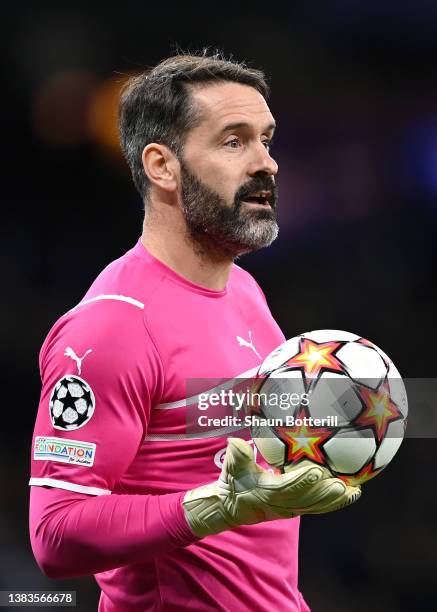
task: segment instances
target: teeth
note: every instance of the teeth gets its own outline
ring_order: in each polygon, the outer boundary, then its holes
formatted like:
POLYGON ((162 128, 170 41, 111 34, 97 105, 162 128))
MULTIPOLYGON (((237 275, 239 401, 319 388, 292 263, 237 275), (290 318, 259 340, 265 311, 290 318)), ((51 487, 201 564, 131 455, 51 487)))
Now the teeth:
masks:
POLYGON ((259 191, 250 194, 249 197, 262 197, 266 198, 270 196, 270 192, 268 191, 259 191))

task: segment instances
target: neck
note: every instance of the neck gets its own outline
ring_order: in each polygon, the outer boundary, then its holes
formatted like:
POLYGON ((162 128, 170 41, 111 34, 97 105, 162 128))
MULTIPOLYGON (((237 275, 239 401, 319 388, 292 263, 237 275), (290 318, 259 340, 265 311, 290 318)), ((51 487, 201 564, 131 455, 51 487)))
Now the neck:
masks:
POLYGON ((152 255, 174 271, 188 280, 203 287, 214 290, 223 290, 227 284, 233 261, 232 256, 218 248, 209 241, 206 235, 197 241, 193 240, 188 234, 185 223, 182 218, 175 229, 174 224, 165 225, 154 215, 147 215, 143 227, 143 232, 141 238, 142 243, 152 255))

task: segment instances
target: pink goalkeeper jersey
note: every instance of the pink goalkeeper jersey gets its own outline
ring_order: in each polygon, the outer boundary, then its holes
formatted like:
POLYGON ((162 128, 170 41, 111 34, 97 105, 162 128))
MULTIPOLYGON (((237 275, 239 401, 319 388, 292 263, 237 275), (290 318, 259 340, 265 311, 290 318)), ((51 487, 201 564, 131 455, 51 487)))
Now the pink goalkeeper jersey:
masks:
MULTIPOLYGON (((225 290, 214 291, 189 282, 149 254, 139 241, 135 247, 110 265, 98 277, 80 304, 63 316, 51 330, 41 350, 40 363, 43 387, 32 447, 32 486, 48 486, 89 496, 160 495, 181 492, 218 479, 228 435, 224 430, 187 432, 186 413, 192 403, 189 379, 229 379, 255 372, 262 359, 285 339, 268 308, 261 290, 249 274, 234 264, 225 290)), ((241 527, 195 541, 141 562, 134 562, 94 575, 102 590, 99 611, 108 612, 127 610, 277 610, 308 611, 300 595, 297 584, 299 518, 241 527)), ((179 508, 180 497, 166 496, 177 500, 178 516, 174 513, 175 530, 184 520, 179 508)), ((250 440, 247 428, 232 433, 250 440)), ((258 455, 257 461, 266 467, 258 455)))

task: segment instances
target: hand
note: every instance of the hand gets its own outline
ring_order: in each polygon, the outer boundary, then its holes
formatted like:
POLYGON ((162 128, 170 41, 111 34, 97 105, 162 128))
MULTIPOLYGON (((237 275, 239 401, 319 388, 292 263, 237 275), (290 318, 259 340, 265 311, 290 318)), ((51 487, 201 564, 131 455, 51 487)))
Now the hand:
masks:
POLYGON ((361 491, 359 487, 348 486, 341 480, 334 477, 328 469, 309 462, 288 467, 285 474, 274 474, 255 464, 252 446, 240 438, 229 438, 223 466, 219 480, 187 492, 183 502, 186 518, 193 532, 200 537, 216 533, 242 525, 248 525, 283 518, 290 518, 304 514, 315 514, 333 511, 349 505, 360 497, 361 491))

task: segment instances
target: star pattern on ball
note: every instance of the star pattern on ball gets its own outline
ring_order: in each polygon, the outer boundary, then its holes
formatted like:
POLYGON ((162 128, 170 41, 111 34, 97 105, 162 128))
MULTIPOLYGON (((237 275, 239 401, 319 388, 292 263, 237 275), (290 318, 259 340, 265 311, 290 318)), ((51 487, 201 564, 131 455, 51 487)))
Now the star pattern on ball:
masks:
POLYGON ((391 399, 389 385, 385 380, 376 391, 365 387, 361 387, 360 393, 366 407, 355 420, 354 425, 372 426, 375 432, 378 442, 381 442, 385 435, 389 424, 392 421, 398 420, 404 417, 396 405, 391 399))
MULTIPOLYGON (((330 437, 332 432, 322 428, 316 428, 304 424, 293 427, 276 427, 277 431, 280 437, 286 445, 287 451, 287 457, 286 461, 294 463, 304 458, 307 458, 317 463, 321 464, 325 464, 325 458, 321 446, 326 439, 330 437)), ((297 414, 296 419, 303 419, 307 416, 303 410, 297 414)))
POLYGON ((383 470, 381 468, 374 470, 371 463, 362 468, 358 473, 351 475, 340 475, 337 477, 344 481, 347 485, 351 486, 355 486, 360 485, 374 477, 379 474, 383 470))
POLYGON ((307 338, 301 338, 299 353, 287 360, 284 364, 285 369, 302 368, 306 379, 311 381, 317 378, 323 370, 338 372, 344 372, 344 366, 340 360, 333 354, 344 344, 343 342, 333 341, 318 343, 307 338))

